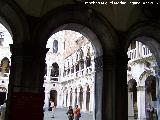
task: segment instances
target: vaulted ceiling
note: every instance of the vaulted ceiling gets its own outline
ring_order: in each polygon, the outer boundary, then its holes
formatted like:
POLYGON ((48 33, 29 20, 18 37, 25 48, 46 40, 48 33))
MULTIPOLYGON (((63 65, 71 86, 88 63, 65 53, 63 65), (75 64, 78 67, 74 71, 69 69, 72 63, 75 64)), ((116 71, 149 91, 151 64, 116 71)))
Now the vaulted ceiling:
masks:
MULTIPOLYGON (((94 5, 87 4, 85 5, 97 11, 98 12, 108 20, 116 29, 124 31, 128 29, 130 26, 138 21, 142 21, 144 20, 144 16, 139 6, 137 5, 126 4, 124 5, 121 4, 117 5, 110 4, 104 5, 94 4, 94 5)), ((29 15, 37 17, 40 17, 44 15, 48 12, 54 9, 64 5, 76 4, 75 0, 15 0, 18 5, 23 9, 23 11, 29 15)), ((103 0, 104 2, 105 0, 103 0)), ((107 0, 105 1, 109 1, 107 0)))

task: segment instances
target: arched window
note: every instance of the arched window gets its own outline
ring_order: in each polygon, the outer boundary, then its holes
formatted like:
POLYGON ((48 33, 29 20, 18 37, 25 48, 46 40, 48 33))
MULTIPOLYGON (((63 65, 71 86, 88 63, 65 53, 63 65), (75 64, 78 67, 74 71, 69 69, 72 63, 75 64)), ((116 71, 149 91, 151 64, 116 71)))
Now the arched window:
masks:
POLYGON ((55 90, 51 90, 50 93, 50 101, 51 99, 54 103, 56 107, 57 105, 57 91, 55 90))
POLYGON ((6 57, 2 59, 1 64, 1 72, 4 73, 9 73, 9 64, 10 62, 8 58, 6 57))
POLYGON ((130 106, 129 109, 133 109, 134 111, 134 116, 135 118, 138 113, 137 100, 137 83, 135 79, 130 79, 128 82, 128 101, 129 99, 128 104, 130 106), (132 107, 134 108, 131 108, 132 107))
POLYGON ((86 65, 87 67, 91 66, 91 56, 90 52, 90 48, 89 46, 86 58, 86 65))
POLYGON ((57 53, 58 51, 58 42, 59 41, 55 40, 53 42, 53 53, 57 53))
POLYGON ((84 54, 82 49, 80 49, 80 59, 83 59, 84 54))
POLYGON ((146 81, 145 82, 145 87, 146 85, 145 89, 146 87, 146 91, 148 95, 149 96, 150 96, 151 101, 156 101, 156 77, 155 77, 151 75, 152 76, 147 77, 146 81))
POLYGON ((71 69, 71 73, 74 73, 74 65, 72 65, 71 69))
POLYGON ((84 59, 83 58, 84 54, 82 49, 80 49, 80 60, 79 61, 81 70, 82 69, 84 69, 84 59))
MULTIPOLYGON (((51 77, 58 77, 59 75, 59 67, 57 63, 53 63, 52 66, 51 73, 51 77)), ((52 78, 52 80, 57 81, 58 81, 58 78, 52 78)))

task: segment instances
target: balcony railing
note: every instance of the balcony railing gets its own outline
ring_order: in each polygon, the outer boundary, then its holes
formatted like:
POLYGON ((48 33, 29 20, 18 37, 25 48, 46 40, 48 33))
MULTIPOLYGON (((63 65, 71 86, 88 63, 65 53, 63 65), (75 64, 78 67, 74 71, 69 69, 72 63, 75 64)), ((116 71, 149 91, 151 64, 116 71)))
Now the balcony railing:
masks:
POLYGON ((85 76, 93 73, 94 71, 91 65, 90 67, 88 67, 86 68, 73 73, 71 73, 67 75, 62 78, 61 77, 61 82, 70 80, 77 79, 77 78, 85 76))
POLYGON ((141 47, 141 50, 137 51, 139 49, 135 49, 137 48, 131 50, 127 52, 128 58, 130 58, 130 61, 132 61, 143 58, 147 57, 152 56, 152 54, 148 48, 144 45, 141 47))

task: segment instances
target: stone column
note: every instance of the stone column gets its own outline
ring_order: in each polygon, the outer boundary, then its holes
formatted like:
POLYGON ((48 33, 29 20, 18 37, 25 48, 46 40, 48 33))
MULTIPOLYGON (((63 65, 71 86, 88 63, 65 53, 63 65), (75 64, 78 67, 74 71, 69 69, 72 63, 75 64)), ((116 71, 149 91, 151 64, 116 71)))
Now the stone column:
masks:
POLYGON ((68 91, 68 95, 67 102, 67 108, 70 104, 70 91, 68 91))
POLYGON ((139 42, 139 57, 142 57, 142 44, 143 43, 139 42))
POLYGON ((74 109, 75 105, 75 89, 73 89, 72 92, 72 106, 74 109))
POLYGON ((60 99, 61 103, 60 101, 60 106, 62 109, 63 105, 63 98, 64 100, 63 96, 63 92, 61 90, 60 99))
POLYGON ((78 86, 77 91, 77 105, 81 106, 80 105, 80 88, 78 86))
POLYGON ((146 115, 145 102, 145 87, 143 86, 138 86, 137 89, 137 100, 138 114, 138 119, 142 120, 140 119, 146 119, 146 115))
POLYGON ((62 97, 63 95, 63 101, 62 106, 65 107, 65 93, 63 93, 62 97))
POLYGON ((75 93, 75 99, 74 108, 76 104, 77 106, 78 102, 78 96, 77 98, 78 94, 76 90, 75 93))
POLYGON ((60 108, 61 104, 61 98, 62 100, 61 95, 61 90, 58 90, 57 95, 57 108, 60 108))
POLYGON ((128 91, 128 117, 134 119, 134 115, 133 102, 133 92, 128 91))
POLYGON ((128 105, 125 103, 128 103, 128 96, 127 79, 127 69, 128 59, 127 52, 122 49, 120 49, 120 50, 116 52, 116 73, 115 90, 115 108, 116 108, 115 112, 116 120, 118 120, 119 118, 119 120, 123 119, 124 120, 128 120, 128 105))
MULTIPOLYGON (((99 118, 103 119, 102 117, 103 111, 102 113, 103 108, 102 103, 103 102, 102 99, 102 93, 103 95, 102 91, 103 87, 102 88, 104 76, 103 75, 103 56, 100 56, 94 59, 95 65, 95 72, 96 70, 95 77, 95 88, 94 86, 95 91, 94 89, 95 93, 94 97, 95 103, 95 108, 93 112, 93 115, 95 115, 93 119, 96 120, 94 119, 98 120, 99 118)), ((105 119, 103 120, 108 120, 106 119, 105 119)))
POLYGON ((86 86, 84 86, 83 89, 83 97, 82 110, 83 111, 85 112, 86 110, 86 86))
MULTIPOLYGON (((105 62, 103 69, 104 74, 103 83, 103 92, 102 110, 102 119, 105 120, 128 120, 128 104, 127 106, 128 101, 128 97, 127 80, 127 65, 128 61, 127 52, 124 50, 119 49, 117 48, 116 52, 112 50, 113 51, 108 51, 108 53, 104 53, 103 61, 105 62)), ((98 94, 95 94, 96 97, 100 100, 96 95, 98 94)), ((97 79, 95 82, 98 81, 97 79)), ((96 102, 95 105, 97 104, 96 102)), ((99 74, 98 76, 100 76, 99 74)), ((96 82, 95 84, 97 84, 96 82)))
POLYGON ((64 107, 66 107, 66 91, 64 94, 64 107))
POLYGON ((136 41, 136 58, 140 57, 139 56, 139 43, 140 42, 136 41))
POLYGON ((69 89, 68 93, 67 106, 67 107, 70 106, 70 91, 69 89))
POLYGON ((43 118, 43 108, 45 96, 43 85, 44 81, 45 67, 45 57, 48 50, 49 49, 39 47, 37 43, 37 47, 30 44, 25 43, 23 44, 19 44, 11 45, 11 50, 12 54, 11 59, 11 63, 12 65, 10 71, 10 81, 8 91, 9 91, 7 103, 6 116, 5 120, 19 120, 24 118, 24 115, 26 119, 42 120, 43 118), (25 115, 27 114, 28 116, 25 115))
POLYGON ((95 85, 93 85, 91 86, 90 87, 90 100, 89 107, 89 111, 92 111, 93 113, 95 104, 94 97, 94 87, 92 87, 95 85))
POLYGON ((49 106, 49 101, 50 95, 48 91, 45 91, 45 109, 46 111, 49 106))

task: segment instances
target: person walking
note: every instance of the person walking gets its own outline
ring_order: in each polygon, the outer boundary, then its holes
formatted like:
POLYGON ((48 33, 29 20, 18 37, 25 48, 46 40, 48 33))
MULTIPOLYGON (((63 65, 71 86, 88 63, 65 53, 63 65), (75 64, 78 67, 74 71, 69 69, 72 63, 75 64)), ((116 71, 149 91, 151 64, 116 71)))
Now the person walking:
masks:
POLYGON ((80 107, 79 109, 78 105, 75 106, 74 114, 75 120, 79 120, 80 116, 81 118, 80 107))
POLYGON ((74 119, 74 115, 73 111, 72 106, 69 106, 69 108, 66 114, 68 115, 69 120, 73 120, 74 119))
POLYGON ((52 109, 53 116, 51 117, 54 118, 55 117, 54 113, 55 107, 55 105, 53 101, 51 99, 50 101, 50 106, 52 109))

